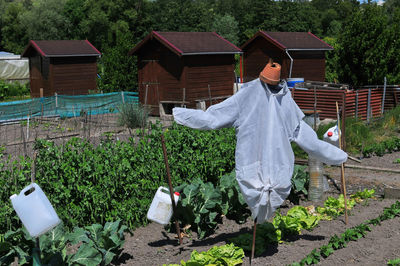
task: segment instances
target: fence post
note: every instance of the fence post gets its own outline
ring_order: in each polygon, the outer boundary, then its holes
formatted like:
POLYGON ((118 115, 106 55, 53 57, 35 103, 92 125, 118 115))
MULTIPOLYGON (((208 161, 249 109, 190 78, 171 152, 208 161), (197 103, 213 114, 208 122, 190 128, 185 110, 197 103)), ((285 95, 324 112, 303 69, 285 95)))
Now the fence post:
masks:
POLYGON ((122 103, 125 104, 124 93, 122 90, 121 93, 122 103))
POLYGON ((359 99, 358 90, 356 90, 356 103, 355 116, 356 120, 358 117, 358 109, 359 99))
POLYGON ((58 110, 57 112, 58 108, 58 95, 55 91, 55 113, 57 116, 58 110))
POLYGON ((385 97, 386 93, 386 84, 387 80, 386 79, 386 75, 384 78, 384 85, 383 92, 382 101, 381 114, 385 113, 384 112, 385 97))
POLYGON ((371 109, 370 105, 371 97, 371 88, 372 87, 368 88, 368 92, 367 105, 367 123, 371 122, 370 121, 370 110, 371 112, 370 108, 371 109))
POLYGON ((41 115, 43 119, 44 106, 43 101, 44 103, 43 94, 43 88, 40 88, 40 95, 41 109, 41 115))

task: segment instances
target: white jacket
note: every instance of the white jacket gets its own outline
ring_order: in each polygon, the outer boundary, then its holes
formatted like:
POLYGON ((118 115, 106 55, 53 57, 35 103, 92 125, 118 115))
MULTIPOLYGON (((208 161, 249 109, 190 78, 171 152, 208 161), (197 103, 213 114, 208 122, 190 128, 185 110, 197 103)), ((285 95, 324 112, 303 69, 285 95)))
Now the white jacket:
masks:
POLYGON ((285 81, 280 83, 281 90, 274 94, 266 84, 257 79, 244 84, 239 92, 219 104, 210 106, 206 111, 182 108, 173 108, 173 115, 176 122, 192 128, 206 130, 227 127, 234 127, 236 131, 237 142, 235 155, 236 167, 236 177, 247 204, 251 210, 253 219, 257 218, 257 223, 262 223, 272 217, 276 209, 280 206, 290 193, 294 162, 294 156, 290 142, 294 141, 311 156, 315 157, 326 164, 341 164, 347 160, 347 154, 338 148, 326 142, 319 140, 313 129, 302 121, 304 115, 292 98, 285 81))

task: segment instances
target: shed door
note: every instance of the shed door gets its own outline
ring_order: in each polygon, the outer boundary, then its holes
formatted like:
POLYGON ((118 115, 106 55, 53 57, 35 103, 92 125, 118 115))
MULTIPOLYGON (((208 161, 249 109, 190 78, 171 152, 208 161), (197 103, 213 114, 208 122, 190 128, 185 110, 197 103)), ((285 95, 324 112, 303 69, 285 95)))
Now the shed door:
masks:
POLYGON ((158 67, 158 60, 142 60, 143 67, 142 68, 143 77, 140 85, 141 87, 142 99, 142 103, 147 106, 151 108, 151 115, 159 115, 159 103, 160 95, 158 77, 159 72, 158 67))

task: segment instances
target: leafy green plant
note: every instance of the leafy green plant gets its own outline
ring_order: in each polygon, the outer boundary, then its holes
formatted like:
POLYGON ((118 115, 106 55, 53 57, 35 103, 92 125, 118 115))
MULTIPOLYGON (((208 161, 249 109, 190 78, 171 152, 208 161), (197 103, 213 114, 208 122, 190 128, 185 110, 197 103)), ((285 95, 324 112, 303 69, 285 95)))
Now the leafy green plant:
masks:
POLYGON ((351 195, 351 198, 356 200, 356 201, 360 199, 362 200, 365 199, 374 198, 375 194, 375 190, 374 189, 368 190, 369 189, 365 189, 362 191, 358 191, 355 193, 351 195))
POLYGON ((195 250, 191 253, 191 258, 186 262, 182 260, 180 264, 170 264, 168 265, 164 264, 164 266, 180 266, 178 265, 187 266, 204 265, 227 266, 232 266, 239 265, 243 262, 244 254, 244 250, 232 244, 227 244, 222 246, 215 246, 208 250, 200 253, 195 250))
MULTIPOLYGON (((107 265, 121 253, 124 240, 124 234, 127 230, 126 226, 122 225, 120 221, 107 223, 103 226, 96 224, 82 228, 77 227, 70 233, 64 230, 62 225, 58 226, 49 232, 39 237, 40 255, 41 262, 45 265, 107 265), (70 245, 76 245, 80 245, 76 253, 67 254, 67 247, 70 245)), ((0 260, 1 264, 11 264, 17 256, 19 265, 28 264, 32 259, 31 252, 35 246, 35 241, 23 227, 15 231, 9 231, 4 235, 4 239, 0 242, 0 260)))
POLYGON ((130 129, 139 128, 144 129, 147 124, 148 116, 149 116, 149 112, 148 108, 144 106, 139 103, 126 103, 122 105, 121 105, 119 109, 119 116, 118 121, 119 125, 128 127, 130 129))
POLYGON ((396 258, 398 259, 389 260, 387 264, 387 265, 396 266, 400 265, 400 258, 396 258))
POLYGON ((275 218, 274 216, 273 225, 282 232, 282 237, 286 237, 290 235, 295 235, 300 233, 302 229, 311 230, 317 225, 319 220, 317 216, 309 214, 305 207, 301 206, 295 206, 289 210, 285 216, 284 216, 277 212, 275 218))
POLYGON ((294 169, 293 174, 291 180, 292 188, 290 194, 288 198, 292 203, 298 204, 300 199, 302 195, 308 195, 309 178, 309 174, 306 171, 307 166, 294 165, 294 169))
POLYGON ((399 164, 400 164, 400 158, 398 158, 394 160, 394 163, 399 164))
POLYGON ((376 218, 371 220, 368 220, 361 224, 354 227, 348 229, 342 234, 340 236, 334 235, 330 238, 328 245, 321 246, 318 251, 315 249, 303 259, 299 262, 292 263, 292 266, 302 265, 317 264, 320 260, 321 256, 325 258, 332 254, 336 250, 341 249, 346 247, 348 242, 352 241, 356 241, 361 238, 365 236, 371 229, 370 225, 379 225, 383 221, 388 219, 392 219, 400 215, 400 201, 397 201, 389 207, 384 209, 382 214, 376 218))

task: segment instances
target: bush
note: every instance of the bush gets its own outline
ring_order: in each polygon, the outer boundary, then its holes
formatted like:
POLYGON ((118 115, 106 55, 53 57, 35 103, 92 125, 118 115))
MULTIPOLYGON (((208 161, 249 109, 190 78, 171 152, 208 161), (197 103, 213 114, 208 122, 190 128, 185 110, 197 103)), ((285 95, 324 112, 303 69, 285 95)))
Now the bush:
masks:
POLYGON ((2 80, 0 80, 0 100, 6 100, 16 96, 23 96, 29 94, 29 87, 26 85, 21 85, 21 84, 17 82, 13 83, 7 83, 6 81, 2 80))
POLYGON ((147 124, 147 122, 149 114, 149 109, 145 107, 139 103, 126 103, 119 108, 119 117, 118 122, 120 126, 125 126, 129 128, 130 129, 139 128, 144 129, 147 124))

